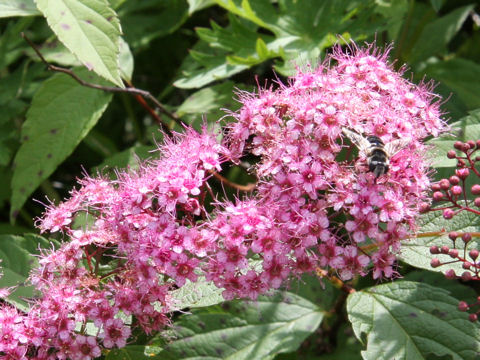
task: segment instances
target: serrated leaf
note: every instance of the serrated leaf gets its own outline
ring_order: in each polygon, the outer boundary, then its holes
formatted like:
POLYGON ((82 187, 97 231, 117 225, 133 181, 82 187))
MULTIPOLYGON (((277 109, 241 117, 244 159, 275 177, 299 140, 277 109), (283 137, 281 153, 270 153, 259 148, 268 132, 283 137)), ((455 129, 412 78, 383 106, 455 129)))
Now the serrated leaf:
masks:
POLYGON ((178 339, 167 345, 163 354, 174 358, 195 359, 265 359, 282 352, 290 352, 296 350, 305 338, 317 329, 324 315, 324 311, 309 301, 297 295, 288 292, 278 294, 273 297, 262 297, 252 302, 229 302, 223 308, 228 310, 215 312, 207 311, 193 315, 185 315, 181 321, 175 323, 178 335, 178 339))
POLYGON ((32 16, 41 15, 36 6, 33 0, 2 0, 0 3, 0 18, 6 17, 23 16, 32 16))
POLYGON ((258 38, 256 44, 256 51, 258 55, 260 60, 264 61, 270 58, 271 54, 271 53, 268 49, 266 43, 260 38, 258 38))
POLYGON ((156 355, 162 350, 160 348, 155 346, 135 345, 129 345, 125 347, 120 349, 114 349, 109 351, 105 358, 107 360, 155 360, 162 358, 156 355))
POLYGON ((184 88, 200 87, 216 80, 225 78, 274 57, 282 59, 274 68, 283 75, 291 75, 296 65, 308 62, 316 62, 324 49, 338 42, 337 34, 341 34, 347 42, 350 38, 364 37, 376 33, 387 27, 381 18, 372 22, 373 1, 360 2, 351 0, 339 2, 322 2, 315 0, 281 0, 276 7, 268 0, 216 0, 217 4, 223 7, 236 16, 230 15, 229 27, 223 28, 212 22, 211 30, 202 29, 199 34, 203 41, 198 44, 207 44, 216 50, 215 56, 211 58, 202 57, 201 61, 192 54, 185 62, 193 60, 199 61, 195 70, 183 71, 183 77, 176 81, 173 85, 184 88))
POLYGON ((46 18, 49 25, 62 43, 89 69, 120 87, 124 87, 121 79, 118 61, 119 52, 120 24, 116 14, 110 7, 108 1, 104 0, 35 0, 38 8, 46 18))
POLYGON ((269 0, 255 0, 251 2, 247 0, 214 0, 217 4, 232 13, 248 20, 259 26, 264 27, 270 30, 278 30, 275 25, 279 19, 275 8, 269 0))
POLYGON ((408 60, 411 63, 416 63, 425 60, 429 57, 440 54, 447 50, 447 45, 461 28, 474 6, 472 5, 468 5, 457 9, 438 19, 427 24, 422 31, 418 39, 413 47, 408 60), (431 35, 435 33, 435 37, 431 35))
POLYGON ((355 334, 359 340, 365 340, 367 349, 361 353, 365 360, 374 359, 403 359, 410 360, 429 359, 433 356, 443 356, 447 355, 452 359, 474 359, 480 353, 480 330, 478 326, 468 321, 466 314, 457 310, 458 300, 450 296, 445 290, 420 283, 405 281, 398 281, 393 283, 376 286, 351 294, 347 300, 348 317, 352 323, 355 334))
POLYGON ((461 282, 448 279, 441 273, 421 270, 420 270, 410 272, 402 278, 402 280, 425 283, 431 286, 437 287, 442 289, 448 291, 451 296, 456 298, 460 301, 465 301, 469 303, 475 303, 477 295, 474 289, 470 286, 466 285, 461 282))
MULTIPOLYGON (((22 144, 14 159, 15 167, 12 181, 11 216, 15 215, 33 192, 76 147, 96 123, 106 108, 113 95, 82 86, 66 74, 57 74, 44 82, 33 98, 32 104, 27 114, 27 118, 22 128, 22 144)), ((83 68, 76 74, 92 82, 98 82, 98 78, 83 68)))
MULTIPOLYGON (((433 255, 430 252, 430 247, 434 245, 439 246, 446 245, 452 248, 452 243, 447 236, 449 231, 467 232, 478 231, 480 227, 480 217, 470 212, 463 211, 449 220, 445 220, 441 211, 436 211, 423 214, 420 218, 418 236, 402 243, 402 250, 399 258, 403 261, 415 267, 438 272, 444 272, 449 269, 454 269, 457 275, 461 275, 464 270, 461 266, 462 262, 453 263, 435 268, 430 267, 430 263, 433 257, 439 258, 441 262, 452 261, 451 257, 443 254, 433 255)), ((469 249, 478 248, 478 244, 474 238, 469 244, 469 249)), ((457 239, 457 249, 462 250, 463 246, 462 239, 457 239)))

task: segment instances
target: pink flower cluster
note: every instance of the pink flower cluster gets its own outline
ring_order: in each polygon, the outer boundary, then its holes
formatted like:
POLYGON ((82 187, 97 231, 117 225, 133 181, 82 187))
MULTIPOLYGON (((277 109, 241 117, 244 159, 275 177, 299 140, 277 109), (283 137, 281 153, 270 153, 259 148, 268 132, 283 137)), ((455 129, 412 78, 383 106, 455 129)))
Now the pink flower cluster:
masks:
POLYGON ((248 297, 253 299, 281 286, 290 277, 320 269, 334 269, 344 281, 373 270, 373 278, 394 276, 393 264, 402 239, 415 229, 415 219, 421 206, 427 201, 426 192, 430 184, 423 138, 445 131, 435 97, 425 85, 417 86, 404 79, 386 63, 386 54, 376 53, 375 49, 357 50, 346 55, 338 50, 315 70, 301 71, 287 85, 281 84, 277 90, 263 89, 257 94, 241 94, 242 106, 221 145, 212 133, 188 131, 160 147, 161 159, 144 163, 138 171, 120 172, 115 182, 101 177, 79 179, 80 188, 72 192, 69 199, 57 206, 49 206, 37 226, 44 232, 62 232, 69 239, 61 248, 44 253, 40 260, 40 266, 31 276, 31 281, 41 295, 25 315, 8 306, 0 307, 0 352, 6 359, 90 359, 99 356, 102 348, 124 347, 134 326, 139 326, 147 333, 160 330, 168 323, 168 313, 174 309, 170 292, 202 276, 224 290, 224 298, 248 297), (223 191, 216 194, 207 181, 226 161, 237 162, 249 152, 259 158, 254 168, 259 182, 253 194, 231 201, 223 200, 223 191), (343 127, 364 135, 376 135, 385 143, 401 138, 411 141, 390 159, 390 171, 377 179, 367 168, 365 155, 353 156, 356 152, 342 133, 343 127))

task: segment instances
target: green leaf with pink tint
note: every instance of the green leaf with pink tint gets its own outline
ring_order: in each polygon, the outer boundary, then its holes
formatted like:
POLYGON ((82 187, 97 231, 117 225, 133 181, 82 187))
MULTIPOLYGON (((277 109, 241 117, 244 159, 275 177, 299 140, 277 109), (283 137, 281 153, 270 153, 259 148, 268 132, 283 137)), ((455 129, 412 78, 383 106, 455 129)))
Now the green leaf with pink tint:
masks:
POLYGON ((40 13, 37 9, 33 0, 2 0, 0 3, 0 18, 6 17, 23 16, 29 16, 40 15, 40 13))
POLYGON ((114 10, 110 8, 108 1, 104 0, 35 0, 38 8, 46 18, 49 25, 62 43, 89 69, 118 86, 123 87, 119 65, 119 42, 121 31, 120 23, 114 10))

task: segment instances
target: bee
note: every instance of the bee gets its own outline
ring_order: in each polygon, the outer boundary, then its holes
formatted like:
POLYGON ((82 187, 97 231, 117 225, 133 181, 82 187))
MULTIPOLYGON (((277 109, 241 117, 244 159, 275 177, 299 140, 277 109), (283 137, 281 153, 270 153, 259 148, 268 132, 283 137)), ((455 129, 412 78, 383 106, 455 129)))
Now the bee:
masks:
POLYGON ((365 137, 353 131, 343 128, 342 131, 367 159, 369 170, 374 174, 376 179, 388 172, 391 158, 410 143, 408 139, 397 139, 385 144, 378 136, 372 135, 365 137))

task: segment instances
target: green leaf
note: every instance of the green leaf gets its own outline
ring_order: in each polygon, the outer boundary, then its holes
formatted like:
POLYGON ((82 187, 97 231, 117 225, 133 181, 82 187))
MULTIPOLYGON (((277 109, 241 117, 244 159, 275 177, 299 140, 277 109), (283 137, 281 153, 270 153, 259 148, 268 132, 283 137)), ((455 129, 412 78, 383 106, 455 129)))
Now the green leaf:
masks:
MULTIPOLYGON (((15 216, 27 199, 40 184, 44 180, 49 176, 64 159, 68 157, 96 123, 106 108, 113 95, 82 86, 66 74, 57 74, 44 83, 35 95, 22 128, 22 144, 15 158, 15 167, 12 181, 11 216, 15 216)), ((98 78, 84 69, 76 74, 85 77, 89 81, 98 82, 98 78)))
POLYGON ((278 20, 278 16, 275 8, 269 0, 255 0, 251 2, 247 0, 214 0, 218 5, 223 7, 230 12, 248 20, 259 26, 272 30, 276 29, 275 24, 278 20))
POLYGON ((0 235, 0 273, 3 273, 3 277, 0 278, 0 288, 7 287, 16 286, 15 290, 6 300, 10 303, 24 310, 29 306, 23 298, 29 298, 33 296, 33 287, 25 285, 25 283, 31 269, 35 268, 38 264, 36 257, 32 256, 30 252, 25 248, 29 245, 34 247, 35 239, 30 238, 27 240, 20 236, 12 235, 0 235))
POLYGON ((399 281, 389 284, 380 285, 351 294, 347 300, 347 311, 356 336, 368 346, 362 353, 363 359, 410 359, 414 360, 445 356, 452 359, 474 359, 480 351, 480 331, 477 325, 470 322, 466 314, 457 310, 458 300, 450 296, 446 290, 420 283, 405 281, 399 281))
POLYGON ((438 62, 427 66, 425 72, 428 76, 433 78, 441 83, 446 88, 440 93, 446 98, 452 95, 452 99, 458 99, 462 101, 468 110, 472 110, 480 107, 480 82, 471 80, 480 78, 480 65, 472 61, 459 58, 456 58, 451 60, 438 62))
POLYGON ((135 53, 137 48, 147 46, 152 40, 172 33, 180 27, 188 18, 188 6, 186 2, 182 0, 153 0, 151 1, 140 1, 142 2, 132 1, 126 2, 119 11, 122 21, 122 27, 124 30, 126 41, 135 53))
POLYGON ((130 82, 133 74, 134 64, 133 54, 132 54, 128 44, 123 38, 120 38, 119 47, 119 65, 121 76, 124 79, 130 82))
POLYGON ((179 310, 187 308, 205 307, 221 303, 225 301, 222 295, 223 289, 217 287, 210 281, 206 281, 203 277, 194 283, 189 281, 182 287, 172 292, 172 296, 174 308, 179 310))
POLYGON ((249 67, 245 65, 233 65, 225 63, 221 58, 216 60, 212 61, 212 66, 207 69, 202 69, 189 73, 187 77, 181 78, 174 82, 174 86, 181 88, 189 89, 194 88, 199 88, 204 86, 214 81, 222 79, 227 78, 244 70, 249 67))
POLYGON ((121 152, 117 153, 106 159, 99 165, 93 169, 94 172, 98 171, 103 172, 106 170, 108 171, 120 168, 124 168, 128 167, 132 169, 138 168, 139 164, 139 160, 143 160, 156 155, 152 151, 156 148, 152 148, 152 146, 143 146, 137 145, 132 147, 121 152))
POLYGON ((223 28, 212 21, 210 29, 198 29, 197 32, 202 41, 197 44, 185 63, 197 62, 197 67, 193 68, 182 65, 183 77, 177 80, 173 85, 184 88, 201 87, 213 81, 231 76, 245 69, 277 56, 281 60, 276 64, 275 69, 284 75, 292 75, 296 65, 308 62, 316 63, 323 50, 339 41, 337 34, 341 34, 346 42, 351 38, 363 39, 369 34, 373 34, 386 27, 382 17, 371 17, 374 1, 360 2, 353 0, 338 2, 322 2, 315 0, 280 0, 277 7, 268 0, 216 0, 217 4, 230 11, 229 26, 223 28), (211 57, 205 55, 199 56, 198 53, 208 54, 208 47, 215 50, 211 57))
MULTIPOLYGON (((415 267, 438 272, 444 272, 449 269, 454 269, 457 275, 461 275, 464 270, 461 266, 461 262, 454 263, 434 268, 429 265, 433 257, 439 258, 443 262, 451 261, 453 259, 448 255, 441 254, 435 255, 431 255, 429 248, 434 245, 440 246, 447 245, 452 248, 452 243, 447 236, 449 231, 467 232, 478 231, 480 227, 480 216, 467 211, 463 211, 449 220, 445 220, 441 211, 434 211, 424 214, 420 218, 420 228, 417 237, 409 239, 402 244, 402 251, 399 257, 401 260, 415 267)), ((469 249, 478 248, 477 242, 473 239, 469 244, 469 249)), ((457 244, 460 254, 463 247, 463 243, 461 239, 457 239, 457 244)))
POLYGON ((42 14, 38 10, 33 0, 2 0, 0 3, 0 18, 6 17, 23 16, 34 16, 42 14))
POLYGON ((104 359, 108 360, 159 360, 162 358, 156 355, 162 350, 160 348, 155 346, 135 345, 129 345, 125 347, 120 349, 114 349, 108 352, 107 356, 104 359))
POLYGON ((447 45, 458 32, 469 15, 474 6, 475 5, 469 5, 457 9, 438 19, 427 24, 424 28, 418 39, 412 49, 408 61, 411 63, 416 63, 427 59, 432 56, 444 53, 447 49, 447 45))
POLYGON ((457 161, 454 159, 448 159, 446 154, 449 150, 453 150, 455 141, 461 141, 465 142, 469 140, 475 140, 480 139, 480 109, 476 109, 469 112, 469 114, 458 121, 450 124, 453 131, 453 136, 447 136, 430 140, 428 143, 435 146, 435 151, 438 155, 435 157, 434 166, 435 168, 450 167, 456 167, 457 161))
POLYGON ((215 0, 187 0, 189 7, 189 15, 192 15, 193 13, 201 10, 211 6, 215 4, 215 0))
POLYGON ((377 0, 375 5, 376 5, 375 11, 380 14, 386 19, 388 19, 388 31, 390 39, 396 39, 405 19, 405 17, 408 11, 408 0, 385 1, 381 0, 377 0))
POLYGON ((189 96, 178 108, 176 112, 177 116, 183 116, 186 114, 201 114, 217 107, 230 97, 230 99, 234 88, 234 82, 224 82, 224 83, 209 87, 198 91, 189 96))
POLYGON ((402 278, 402 280, 424 283, 434 287, 440 288, 444 290, 448 291, 451 296, 456 298, 460 301, 465 301, 469 303, 475 303, 477 295, 474 289, 470 286, 465 285, 458 281, 453 281, 446 278, 442 273, 420 270, 409 272, 409 273, 402 278))
POLYGON ((118 60, 119 52, 120 24, 116 14, 109 6, 108 1, 104 0, 35 0, 38 8, 46 18, 49 25, 62 43, 89 69, 120 87, 124 87, 120 75, 118 60))
POLYGON ((430 2, 435 11, 438 12, 444 4, 445 0, 430 0, 430 2))
MULTIPOLYGON (((81 63, 74 54, 67 49, 56 37, 53 41, 48 41, 43 44, 39 49, 47 62, 54 63, 64 66, 72 67, 75 66, 81 66, 81 63)), ((39 61, 38 57, 33 49, 29 49, 28 53, 33 60, 39 61)))
POLYGON ((308 335, 314 332, 322 320, 325 312, 313 303, 295 294, 286 292, 277 294, 273 297, 261 297, 255 302, 244 302, 236 301, 227 303, 221 308, 212 309, 207 308, 192 315, 183 316, 180 321, 175 323, 178 339, 168 344, 162 354, 175 358, 190 359, 261 359, 269 358, 278 353, 295 351, 308 335))

